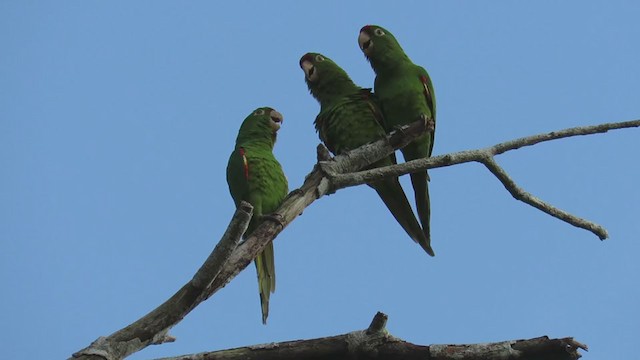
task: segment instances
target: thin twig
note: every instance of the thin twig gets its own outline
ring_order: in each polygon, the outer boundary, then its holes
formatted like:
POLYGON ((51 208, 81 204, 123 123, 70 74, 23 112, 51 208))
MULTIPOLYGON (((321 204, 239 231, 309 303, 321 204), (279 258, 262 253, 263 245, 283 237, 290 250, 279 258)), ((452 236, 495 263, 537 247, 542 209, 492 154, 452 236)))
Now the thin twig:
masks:
POLYGON ((347 187, 355 186, 374 181, 391 176, 399 176, 428 169, 443 167, 469 162, 481 162, 503 183, 505 187, 514 197, 551 215, 570 224, 590 231, 603 240, 608 237, 607 231, 601 226, 570 214, 554 207, 534 197, 517 186, 504 170, 500 168, 493 158, 493 156, 512 150, 539 143, 568 137, 604 133, 611 130, 635 127, 640 127, 640 120, 610 123, 592 126, 572 128, 525 137, 497 144, 484 149, 470 150, 447 154, 429 158, 415 160, 396 165, 357 172, 347 173, 331 169, 326 172, 334 191, 347 187))
POLYGON ((570 137, 596 134, 601 133, 605 133, 612 130, 635 127, 640 127, 640 120, 632 120, 623 122, 607 123, 590 126, 576 127, 525 137, 505 142, 495 145, 492 147, 494 155, 501 154, 507 151, 517 149, 526 146, 530 146, 542 142, 570 137))
POLYGON ((585 229, 597 235, 602 240, 608 239, 608 232, 601 226, 573 215, 557 208, 543 201, 518 187, 516 183, 511 179, 504 169, 501 168, 491 156, 486 156, 481 162, 501 181, 504 186, 511 194, 514 198, 530 205, 550 215, 577 227, 585 229))

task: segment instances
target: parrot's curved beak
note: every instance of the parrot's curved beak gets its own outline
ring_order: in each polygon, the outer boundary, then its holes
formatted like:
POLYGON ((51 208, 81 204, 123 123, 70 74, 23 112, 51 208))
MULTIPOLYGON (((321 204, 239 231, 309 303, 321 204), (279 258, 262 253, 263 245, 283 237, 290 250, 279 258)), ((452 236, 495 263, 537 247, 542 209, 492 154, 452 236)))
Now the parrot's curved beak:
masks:
POLYGON ((308 81, 314 81, 316 80, 318 75, 317 75, 315 67, 311 61, 307 60, 303 60, 300 64, 301 67, 305 73, 305 76, 308 81))
POLYGON ((270 114, 271 122, 271 127, 276 131, 280 129, 281 125, 283 122, 283 115, 277 111, 275 110, 271 110, 270 114))
POLYGON ((358 41, 360 49, 367 55, 371 52, 373 43, 370 36, 365 30, 361 30, 358 37, 358 41))

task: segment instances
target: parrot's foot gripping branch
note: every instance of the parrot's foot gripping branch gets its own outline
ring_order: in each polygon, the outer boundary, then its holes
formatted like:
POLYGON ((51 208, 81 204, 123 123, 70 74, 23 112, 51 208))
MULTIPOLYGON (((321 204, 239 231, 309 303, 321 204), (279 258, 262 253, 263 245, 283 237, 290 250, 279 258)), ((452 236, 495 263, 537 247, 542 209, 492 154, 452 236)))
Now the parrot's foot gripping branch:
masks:
POLYGON ((324 161, 328 161, 332 160, 332 156, 327 148, 324 144, 319 144, 317 147, 317 161, 319 162, 324 161))
POLYGON ((420 120, 424 122, 425 130, 425 132, 430 133, 434 132, 435 130, 435 121, 433 117, 429 117, 425 114, 421 114, 419 118, 420 120))
POLYGON ((272 221, 279 225, 282 228, 286 227, 285 226, 285 221, 284 217, 281 214, 275 213, 271 214, 266 214, 261 216, 260 219, 261 221, 265 221, 267 220, 272 221))

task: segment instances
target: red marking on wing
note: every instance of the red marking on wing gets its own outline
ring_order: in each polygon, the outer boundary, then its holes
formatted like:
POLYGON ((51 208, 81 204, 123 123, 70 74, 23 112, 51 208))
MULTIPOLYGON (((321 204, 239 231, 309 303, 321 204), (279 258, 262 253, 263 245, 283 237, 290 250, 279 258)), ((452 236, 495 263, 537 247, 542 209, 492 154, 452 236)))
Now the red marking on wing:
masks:
POLYGON ((426 96, 431 96, 429 95, 428 84, 427 86, 428 82, 427 78, 425 75, 421 75, 420 78, 420 79, 422 83, 424 88, 424 92, 426 96))
POLYGON ((239 152, 242 157, 243 162, 243 166, 245 178, 247 181, 249 178, 249 169, 248 162, 246 157, 244 148, 240 148, 239 151, 239 152))
POLYGON ((422 75, 421 74, 420 79, 423 85, 424 90, 423 93, 427 102, 427 104, 431 110, 432 112, 433 110, 433 99, 428 86, 429 81, 426 75, 422 75))

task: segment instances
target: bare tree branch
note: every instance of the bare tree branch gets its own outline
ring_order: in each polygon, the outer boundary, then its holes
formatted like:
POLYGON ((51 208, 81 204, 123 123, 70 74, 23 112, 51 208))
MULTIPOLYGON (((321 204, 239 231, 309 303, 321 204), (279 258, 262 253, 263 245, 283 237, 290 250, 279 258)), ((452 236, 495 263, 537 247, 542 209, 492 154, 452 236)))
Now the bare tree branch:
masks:
POLYGON ((353 332, 341 335, 315 339, 265 344, 212 352, 208 352, 158 359, 156 360, 273 360, 309 360, 328 359, 337 360, 360 359, 396 359, 478 360, 503 359, 522 360, 546 359, 551 360, 574 360, 580 357, 578 349, 588 350, 586 346, 570 338, 550 339, 546 336, 524 340, 514 340, 495 343, 460 345, 434 345, 426 346, 413 344, 392 336, 385 328, 387 315, 378 312, 367 330, 353 332))
POLYGON ((543 201, 518 187, 516 183, 511 179, 504 169, 501 168, 492 157, 488 156, 480 160, 502 183, 515 199, 522 201, 550 215, 577 227, 585 229, 597 235, 602 240, 608 239, 608 232, 601 226, 573 215, 557 208, 543 201))
MULTIPOLYGON (((571 129, 523 138, 499 144, 486 149, 466 151, 413 161, 394 166, 353 173, 405 146, 427 130, 428 124, 420 120, 379 140, 327 161, 320 161, 306 178, 302 187, 291 192, 277 211, 271 217, 271 221, 265 221, 243 242, 236 246, 251 217, 252 208, 247 203, 238 209, 221 242, 189 283, 163 304, 139 320, 107 337, 101 337, 88 347, 74 354, 74 358, 96 360, 100 359, 113 360, 121 359, 149 345, 174 340, 166 333, 194 308, 224 286, 253 261, 259 252, 308 206, 318 198, 342 188, 362 184, 388 176, 397 176, 417 171, 472 161, 481 162, 496 174, 511 192, 533 203, 537 200, 542 208, 547 205, 519 189, 508 187, 515 184, 492 159, 493 155, 537 143, 564 137, 597 133, 619 128, 640 126, 640 121, 606 124, 591 127, 571 129)), ((572 215, 560 212, 555 216, 566 221, 572 215)), ((318 159, 327 160, 327 153, 321 147, 318 159)), ((586 222, 585 228, 596 225, 586 222)))
MULTIPOLYGON (((590 231, 603 240, 608 237, 607 231, 601 226, 570 214, 554 207, 534 197, 520 188, 494 160, 493 156, 509 151, 547 141, 576 136, 603 133, 610 130, 634 127, 640 127, 640 120, 610 123, 592 126, 571 128, 558 131, 520 138, 495 145, 484 149, 470 150, 447 154, 425 159, 415 160, 396 165, 352 173, 345 172, 341 169, 331 165, 325 167, 327 175, 332 186, 332 191, 347 187, 359 185, 391 176, 399 176, 428 169, 449 166, 469 162, 479 162, 484 164, 503 184, 513 197, 526 203, 544 212, 570 224, 590 231)), ((352 154, 356 158, 359 154, 352 154)))
POLYGON ((491 147, 494 155, 498 155, 510 150, 514 150, 522 147, 534 145, 538 143, 553 140, 569 137, 578 136, 589 135, 608 132, 609 130, 613 130, 636 127, 640 127, 640 120, 633 120, 629 121, 610 123, 606 123, 590 126, 568 128, 563 130, 540 134, 532 136, 528 136, 498 144, 491 147))
POLYGON ((106 337, 100 337, 88 347, 73 354, 73 358, 91 360, 105 359, 110 360, 121 359, 150 345, 174 341, 175 339, 168 334, 169 329, 176 325, 194 308, 203 300, 202 293, 205 289, 218 275, 237 245, 246 230, 252 215, 253 208, 248 202, 242 202, 236 211, 225 233, 210 255, 191 280, 170 298, 158 307, 132 324, 106 337))
MULTIPOLYGON (((320 161, 306 177, 302 187, 291 192, 273 215, 281 220, 280 222, 266 221, 259 226, 236 250, 220 274, 206 291, 207 298, 224 286, 240 272, 249 265, 268 243, 274 239, 278 233, 299 215, 315 200, 332 192, 334 187, 328 182, 326 176, 328 165, 332 167, 329 171, 342 171, 349 172, 358 170, 405 146, 424 132, 428 124, 421 119, 400 130, 396 131, 373 143, 365 145, 352 152, 337 156, 331 161, 320 161)), ((329 153, 322 145, 318 150, 318 160, 326 159, 329 153)))
MULTIPOLYGON (((195 307, 225 285, 250 264, 266 245, 271 241, 312 202, 326 194, 330 190, 323 171, 316 165, 313 171, 306 177, 302 187, 291 192, 271 218, 280 220, 278 221, 265 221, 243 242, 235 248, 235 246, 246 229, 251 216, 252 207, 245 203, 237 210, 221 242, 228 236, 235 239, 234 250, 224 262, 214 266, 208 262, 222 257, 213 253, 222 251, 227 255, 228 246, 219 244, 190 282, 186 284, 166 302, 137 321, 107 337, 100 337, 88 347, 73 354, 73 358, 85 360, 119 360, 152 344, 157 344, 175 340, 166 333, 195 307), (206 269, 217 272, 208 276, 199 273, 206 269), (218 271, 220 264, 224 266, 218 271), (206 284, 206 289, 201 287, 206 284)), ((425 129, 424 122, 417 122, 406 128, 412 131, 408 134, 397 132, 377 142, 385 149, 372 149, 372 157, 364 160, 373 162, 398 148, 407 144, 425 129), (395 144, 395 148, 388 144, 395 144)), ((347 171, 353 171, 369 164, 343 156, 341 162, 338 156, 336 164, 343 164, 341 168, 347 171)))

